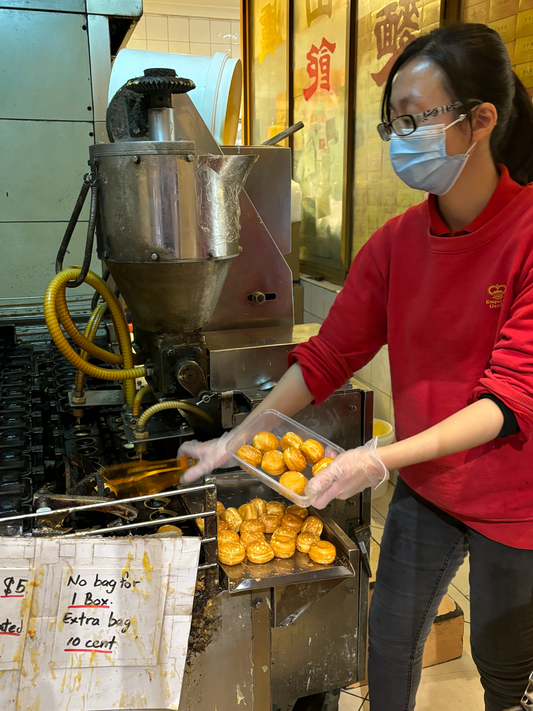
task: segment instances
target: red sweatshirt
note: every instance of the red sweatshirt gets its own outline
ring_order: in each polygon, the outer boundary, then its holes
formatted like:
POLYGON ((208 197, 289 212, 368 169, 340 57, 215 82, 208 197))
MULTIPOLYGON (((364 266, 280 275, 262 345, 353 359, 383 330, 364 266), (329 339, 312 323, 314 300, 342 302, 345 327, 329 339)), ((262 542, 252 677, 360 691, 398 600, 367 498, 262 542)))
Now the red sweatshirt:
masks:
POLYGON ((298 346, 290 355, 290 362, 299 361, 308 388, 320 404, 388 343, 397 439, 404 439, 429 428, 476 400, 483 393, 493 393, 514 411, 521 431, 510 437, 497 439, 472 450, 401 469, 401 477, 420 495, 489 538, 516 548, 533 549, 533 184, 522 188, 510 179, 507 169, 500 165, 500 182, 487 207, 471 225, 451 237, 439 216, 435 197, 390 220, 372 236, 354 260, 345 284, 317 336, 298 346))

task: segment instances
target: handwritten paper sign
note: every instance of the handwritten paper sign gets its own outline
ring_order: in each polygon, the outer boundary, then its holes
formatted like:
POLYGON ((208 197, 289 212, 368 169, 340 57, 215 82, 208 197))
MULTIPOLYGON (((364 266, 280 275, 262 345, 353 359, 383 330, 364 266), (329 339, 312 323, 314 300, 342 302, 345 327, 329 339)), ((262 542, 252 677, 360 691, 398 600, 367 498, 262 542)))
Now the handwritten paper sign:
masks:
POLYGON ((19 669, 21 665, 24 640, 27 629, 27 622, 31 597, 31 591, 30 570, 22 568, 2 568, 0 572, 0 670, 4 671, 9 670, 19 669))
POLYGON ((58 666, 71 666, 74 654, 77 666, 97 666, 104 656, 106 662, 118 666, 152 665, 156 663, 161 634, 165 589, 162 585, 162 570, 145 570, 141 568, 65 568, 59 603, 53 658, 58 666))

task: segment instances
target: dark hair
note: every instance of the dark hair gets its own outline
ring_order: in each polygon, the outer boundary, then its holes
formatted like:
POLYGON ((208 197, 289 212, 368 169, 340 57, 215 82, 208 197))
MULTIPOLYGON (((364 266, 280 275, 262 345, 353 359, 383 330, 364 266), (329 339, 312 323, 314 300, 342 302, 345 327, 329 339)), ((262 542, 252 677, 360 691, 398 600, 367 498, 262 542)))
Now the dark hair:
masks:
POLYGON ((394 63, 386 83, 382 103, 382 121, 390 121, 390 101, 393 81, 400 68, 412 59, 417 57, 430 59, 441 67, 446 77, 445 87, 454 101, 460 101, 469 109, 473 108, 472 100, 492 103, 498 112, 498 122, 492 133, 490 144, 493 159, 506 165, 512 178, 520 184, 526 184, 533 181, 533 105, 525 87, 513 71, 504 42, 496 31, 483 24, 459 23, 436 29, 425 35, 420 36, 407 46, 394 63))

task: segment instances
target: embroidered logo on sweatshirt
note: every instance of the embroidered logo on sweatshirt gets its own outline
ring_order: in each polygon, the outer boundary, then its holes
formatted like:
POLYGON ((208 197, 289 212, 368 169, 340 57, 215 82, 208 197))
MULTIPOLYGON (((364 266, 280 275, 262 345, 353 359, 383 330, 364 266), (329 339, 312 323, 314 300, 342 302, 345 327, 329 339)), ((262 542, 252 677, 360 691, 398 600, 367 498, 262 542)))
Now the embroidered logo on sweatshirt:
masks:
POLYGON ((501 308, 506 290, 506 285, 495 284, 489 287, 487 291, 490 297, 490 298, 486 300, 486 304, 491 308, 501 308))

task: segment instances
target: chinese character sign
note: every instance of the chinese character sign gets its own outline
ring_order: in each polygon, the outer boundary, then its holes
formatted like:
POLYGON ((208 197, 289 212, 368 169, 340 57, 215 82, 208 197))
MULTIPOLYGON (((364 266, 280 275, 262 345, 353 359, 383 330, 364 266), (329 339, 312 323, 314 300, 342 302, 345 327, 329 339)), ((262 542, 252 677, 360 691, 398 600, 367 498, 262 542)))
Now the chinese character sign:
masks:
POLYGON ((307 68, 307 72, 312 80, 312 84, 303 90, 305 100, 308 101, 315 93, 318 87, 330 92, 331 55, 335 52, 336 44, 328 42, 324 37, 319 49, 313 44, 306 56, 308 61, 307 68))
POLYGON ((306 0, 307 27, 310 27, 313 22, 320 17, 326 15, 327 17, 331 17, 333 6, 332 0, 306 0))
POLYGON ((263 8, 260 15, 261 35, 261 52, 259 56, 259 63, 263 62, 267 54, 274 54, 276 48, 281 44, 282 40, 279 32, 277 19, 276 2, 268 2, 263 8))
POLYGON ((377 21, 374 27, 374 32, 377 43, 377 60, 385 56, 391 55, 389 59, 379 72, 372 74, 372 78, 379 87, 383 86, 395 61, 406 45, 416 38, 412 32, 420 29, 418 22, 419 12, 416 3, 412 0, 399 0, 399 2, 392 2, 387 5, 376 14, 377 21))
POLYGON ((426 33, 439 26, 442 0, 359 0, 357 30, 356 125, 354 195, 353 257, 370 236, 387 221, 423 199, 423 194, 407 187, 394 173, 389 156, 389 144, 380 140, 376 127, 379 122, 383 88, 391 68, 404 47, 421 33, 426 33))

